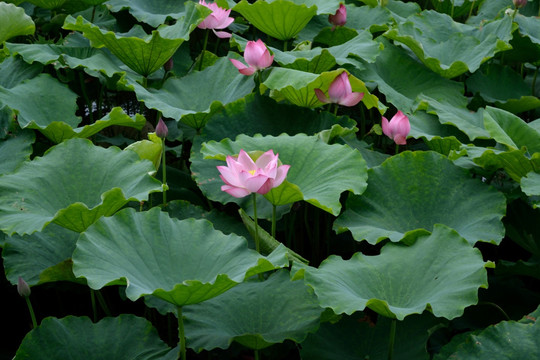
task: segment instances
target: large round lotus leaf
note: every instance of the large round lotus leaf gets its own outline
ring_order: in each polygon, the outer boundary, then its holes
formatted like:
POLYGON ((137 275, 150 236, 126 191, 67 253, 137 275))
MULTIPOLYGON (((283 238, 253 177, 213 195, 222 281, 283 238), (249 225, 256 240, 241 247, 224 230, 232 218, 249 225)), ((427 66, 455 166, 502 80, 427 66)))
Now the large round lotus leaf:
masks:
POLYGON ((153 1, 139 0, 109 0, 107 4, 112 12, 117 12, 126 9, 138 20, 155 27, 165 23, 168 18, 176 19, 181 18, 185 11, 185 6, 184 1, 170 0, 153 1))
POLYGON ((178 120, 196 129, 201 129, 211 115, 221 109, 223 105, 242 98, 252 92, 255 85, 252 77, 241 75, 228 58, 223 57, 212 66, 208 67, 202 71, 193 73, 181 78, 169 78, 159 90, 150 88, 146 89, 137 83, 133 84, 138 99, 144 102, 148 108, 157 109, 166 117, 178 120))
POLYGON ((472 247, 455 231, 443 225, 435 225, 432 234, 421 231, 412 232, 403 241, 407 243, 415 242, 409 246, 391 243, 384 246, 379 256, 366 256, 357 252, 351 259, 346 261, 337 256, 331 256, 321 264, 318 269, 308 267, 305 271, 305 281, 313 287, 322 307, 331 307, 337 314, 344 313, 349 314, 369 308, 384 316, 402 320, 408 315, 421 313, 426 309, 431 311, 435 316, 452 319, 461 315, 466 307, 478 303, 477 291, 481 287, 486 288, 488 284, 486 266, 492 266, 483 262, 480 251, 472 247))
POLYGON ((185 316, 185 327, 188 346, 197 351, 219 348, 227 349, 234 340, 252 349, 262 349, 274 343, 280 343, 287 339, 299 342, 304 340, 308 332, 313 332, 319 325, 320 316, 323 310, 319 305, 316 297, 301 280, 297 281, 291 281, 288 271, 280 271, 273 274, 266 280, 261 282, 257 281, 247 282, 240 284, 223 295, 202 303, 186 307, 183 312, 185 316))
POLYGON ((6 174, 13 171, 25 161, 29 160, 32 152, 32 145, 35 140, 35 136, 33 132, 29 131, 22 131, 16 134, 9 135, 7 139, 0 141, 0 175, 6 174))
POLYGON ((95 146, 88 140, 80 139, 72 139, 53 147, 42 157, 37 157, 30 162, 26 162, 14 173, 0 177, 0 229, 8 233, 27 234, 42 230, 46 225, 52 222, 78 232, 83 231, 100 217, 112 215, 130 200, 140 201, 147 199, 150 192, 161 191, 161 183, 147 174, 154 169, 150 161, 140 161, 138 154, 113 147, 106 149, 95 146))
POLYGON ((21 35, 30 35, 34 33, 35 29, 35 25, 31 17, 26 14, 23 8, 10 4, 0 2, 0 44, 13 37, 21 35))
POLYGON ((340 232, 350 230, 357 241, 365 240, 374 244, 388 237, 393 242, 400 241, 407 232, 418 229, 432 230, 436 224, 443 224, 454 229, 472 244, 481 241, 499 244, 504 235, 504 228, 501 219, 505 214, 506 202, 504 195, 478 179, 472 179, 463 169, 458 167, 445 157, 434 152, 403 152, 387 160, 380 166, 369 170, 368 179, 368 188, 362 196, 348 196, 347 209, 334 223, 334 227, 340 232))
POLYGON ((227 235, 215 230, 209 221, 192 219, 182 220, 172 219, 157 207, 147 212, 136 212, 132 209, 125 209, 108 218, 102 218, 85 231, 80 237, 73 255, 74 273, 77 277, 84 276, 91 288, 98 289, 122 278, 127 281, 126 296, 133 301, 144 295, 152 294, 175 305, 180 306, 197 303, 214 297, 230 289, 248 277, 257 273, 273 269, 274 265, 253 250, 247 248, 246 239, 233 234, 227 235))
MULTIPOLYGON (((264 87, 275 91, 279 91, 279 95, 284 97, 292 103, 299 106, 312 108, 320 106, 324 104, 318 100, 315 91, 318 88, 327 93, 330 85, 344 70, 340 69, 320 74, 314 74, 287 68, 275 68, 263 83, 264 87)), ((380 113, 384 113, 385 106, 380 104, 377 97, 371 94, 363 82, 350 74, 349 79, 351 86, 353 92, 360 92, 364 94, 362 101, 368 109, 374 107, 379 108, 380 113)), ((276 97, 276 94, 271 95, 276 97)))
POLYGON ((309 7, 304 4, 298 5, 291 1, 283 0, 277 0, 272 2, 260 1, 250 4, 246 0, 242 0, 232 9, 239 13, 258 29, 268 35, 280 40, 286 40, 294 38, 307 24, 317 12, 317 7, 313 6, 309 7))
POLYGON ((56 281, 74 281, 75 279, 71 269, 71 258, 79 233, 71 231, 54 224, 50 224, 41 232, 37 232, 31 235, 20 236, 16 235, 7 238, 2 253, 6 277, 13 285, 17 284, 19 275, 30 285, 34 285, 47 282, 56 281))
POLYGON ((100 29, 80 16, 76 19, 71 16, 67 17, 64 24, 64 29, 81 31, 89 39, 93 47, 106 47, 126 65, 139 74, 146 76, 161 68, 173 55, 183 42, 189 39, 189 35, 194 29, 208 14, 211 10, 192 2, 187 2, 184 16, 171 26, 164 25, 153 31, 151 35, 147 35, 140 26, 135 26, 130 32, 123 34, 118 34, 100 29))
MULTIPOLYGON (((33 78, 37 76, 42 72, 43 68, 40 64, 29 64, 19 57, 11 56, 0 63, 0 88, 11 89, 25 80, 33 78)), ((7 42, 4 46, 8 47, 7 42)))
POLYGON ((385 48, 373 63, 363 63, 363 68, 352 73, 367 82, 375 82, 378 88, 394 106, 406 113, 412 113, 418 105, 416 98, 421 94, 425 94, 438 101, 452 99, 451 103, 463 102, 463 85, 444 78, 434 73, 414 59, 404 50, 394 45, 385 39, 378 39, 385 48), (394 71, 399 67, 400 71, 394 71))
POLYGON ((66 86, 62 84, 56 79, 47 74, 41 74, 41 75, 25 81, 9 89, 0 87, 0 104, 6 105, 17 112, 17 117, 19 125, 23 128, 45 128, 53 122, 60 120, 71 127, 75 127, 81 122, 81 118, 75 116, 77 105, 76 100, 78 96, 66 86))
POLYGON ((537 319, 538 314, 526 316, 527 319, 533 319, 533 322, 528 320, 519 322, 511 321, 504 321, 480 331, 463 335, 454 337, 450 343, 444 346, 438 354, 434 356, 434 360, 457 359, 494 360, 513 359, 535 359, 540 358, 540 324, 537 319))
POLYGON ((530 126, 520 118, 506 111, 491 107, 487 107, 484 116, 484 122, 486 129, 497 142, 506 146, 510 149, 522 149, 524 146, 530 155, 540 151, 540 133, 530 126))
POLYGON ((145 319, 132 315, 124 314, 115 318, 107 317, 94 324, 89 318, 69 316, 61 319, 50 317, 44 319, 40 325, 25 336, 14 358, 18 360, 26 359, 31 360, 69 359, 76 360, 130 360, 137 359, 144 360, 163 359, 171 349, 161 340, 157 332, 150 322, 145 319))
MULTIPOLYGON (((287 184, 271 190, 265 197, 275 205, 282 205, 302 199, 322 209, 335 215, 339 214, 341 207, 339 199, 342 192, 347 191, 360 194, 364 191, 366 184, 367 171, 366 163, 359 152, 345 145, 328 145, 317 138, 300 134, 292 136, 284 135, 276 137, 269 136, 263 137, 250 137, 240 134, 233 143, 229 138, 219 142, 211 141, 203 145, 202 150, 205 159, 218 159, 222 165, 227 155, 237 155, 242 148, 246 151, 266 151, 270 149, 279 154, 280 161, 291 166, 287 175, 287 184)), ((211 162, 212 169, 198 168, 193 164, 192 169, 196 181, 210 199, 226 203, 236 199, 219 189, 223 183, 219 177, 219 173, 215 166, 215 162, 211 162)))
MULTIPOLYGON (((309 334, 306 340, 301 343, 300 353, 303 359, 318 360, 357 360, 361 359, 388 360, 389 337, 391 320, 381 316, 375 321, 361 311, 350 316, 345 316, 338 322, 334 324, 327 322, 321 325, 320 329, 314 334, 309 334)), ((396 324, 396 336, 394 346, 394 360, 426 360, 430 358, 426 350, 426 343, 433 327, 437 324, 436 317, 425 311, 422 315, 412 315, 396 324)))
POLYGON ((393 40, 404 44, 411 49, 426 66, 435 72, 447 78, 452 78, 460 75, 468 71, 473 72, 477 70, 481 64, 491 58, 498 52, 511 49, 509 42, 512 38, 512 20, 508 15, 502 19, 485 24, 480 28, 455 22, 448 15, 430 10, 411 16, 406 21, 398 23, 396 27, 388 31, 384 35, 393 40))
MULTIPOLYGON (((540 196, 540 173, 530 172, 526 177, 522 178, 521 183, 521 187, 523 192, 529 196, 540 196)), ((536 208, 540 202, 538 199, 534 199, 533 202, 536 208)))
POLYGON ((537 17, 531 16, 524 16, 519 14, 514 18, 516 23, 519 25, 519 32, 524 35, 528 37, 534 44, 540 45, 540 25, 537 17))

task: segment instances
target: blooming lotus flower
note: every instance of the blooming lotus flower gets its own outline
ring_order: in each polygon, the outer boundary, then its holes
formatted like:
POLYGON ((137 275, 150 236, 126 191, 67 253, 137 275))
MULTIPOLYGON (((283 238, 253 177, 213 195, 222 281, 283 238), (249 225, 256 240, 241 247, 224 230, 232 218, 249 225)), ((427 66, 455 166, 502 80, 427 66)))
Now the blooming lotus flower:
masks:
POLYGON ((263 154, 254 162, 248 154, 242 149, 237 157, 227 156, 227 166, 216 166, 220 174, 220 178, 226 183, 220 189, 237 198, 244 197, 252 193, 267 194, 271 189, 280 185, 284 180, 291 165, 278 165, 278 154, 274 155, 273 150, 269 150, 263 154))
POLYGON ((389 122, 385 117, 382 117, 382 127, 383 133, 393 140, 396 144, 401 145, 406 145, 406 138, 410 131, 410 123, 408 117, 399 110, 392 118, 389 122))
POLYGON ((215 31, 215 29, 223 29, 229 26, 235 19, 229 16, 231 9, 226 10, 226 9, 220 7, 215 3, 211 3, 207 4, 204 0, 199 0, 199 4, 204 6, 212 10, 212 13, 205 18, 203 22, 198 25, 198 28, 205 29, 210 29, 220 38, 230 38, 232 34, 222 31, 215 31))
POLYGON ((364 94, 359 92, 353 92, 349 81, 347 72, 342 72, 339 76, 334 79, 329 88, 328 93, 328 98, 321 89, 315 89, 316 95, 320 102, 327 103, 335 103, 346 106, 353 106, 362 100, 364 94))
POLYGON ((338 9, 334 15, 330 15, 328 16, 328 20, 332 25, 333 23, 332 31, 334 31, 337 26, 342 26, 346 24, 347 18, 347 12, 346 7, 342 4, 341 3, 338 9))
POLYGON ((241 62, 234 59, 230 59, 234 66, 238 69, 241 74, 248 75, 252 75, 256 71, 269 67, 272 63, 275 55, 270 55, 269 51, 265 45, 262 40, 258 39, 257 41, 248 41, 244 53, 244 58, 249 67, 245 65, 241 62))

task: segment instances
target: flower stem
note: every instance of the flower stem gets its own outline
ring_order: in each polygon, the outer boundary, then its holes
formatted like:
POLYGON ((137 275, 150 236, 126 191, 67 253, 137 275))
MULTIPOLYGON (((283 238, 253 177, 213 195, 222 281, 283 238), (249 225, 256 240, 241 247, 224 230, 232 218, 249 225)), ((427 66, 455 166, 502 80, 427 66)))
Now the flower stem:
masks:
POLYGON ((254 212, 255 233, 255 244, 256 250, 259 254, 260 253, 260 249, 258 233, 258 227, 257 212, 256 193, 252 193, 253 204, 254 212))
POLYGON ((393 360, 394 354, 394 346, 396 330, 397 320, 395 318, 391 320, 390 332, 389 343, 388 360, 393 360))
POLYGON ((333 114, 336 116, 337 116, 338 108, 340 106, 336 103, 335 105, 334 103, 334 110, 333 114))
POLYGON ((208 39, 209 33, 208 29, 206 29, 205 32, 205 37, 203 47, 203 51, 202 49, 199 65, 199 71, 203 70, 202 69, 203 62, 204 56, 205 51, 206 51, 208 39))
POLYGON ((182 312, 182 308, 181 306, 177 306, 178 325, 179 341, 179 354, 178 359, 182 360, 186 360, 186 349, 185 336, 183 318, 182 312))
POLYGON ((93 316, 93 321, 96 322, 97 322, 97 309, 95 297, 95 291, 94 289, 90 289, 91 304, 92 308, 93 316))
POLYGON ((254 351, 254 360, 259 360, 259 352, 256 348, 254 351))
POLYGON ((276 230, 276 206, 274 205, 272 205, 272 221, 271 234, 274 239, 276 238, 276 234, 275 236, 276 230))
POLYGON ((37 323, 34 311, 29 298, 28 296, 25 296, 25 298, 30 314, 32 322, 33 328, 37 328, 37 323))
POLYGON ((475 3, 476 0, 473 0, 471 4, 471 7, 468 15, 467 20, 471 17, 475 3))
POLYGON ((287 50, 288 45, 287 40, 284 40, 284 44, 283 51, 286 52, 287 50))
MULTIPOLYGON (((166 168, 165 139, 161 139, 162 141, 162 181, 164 186, 166 186, 167 182, 166 177, 166 168)), ((166 189, 164 187, 163 192, 163 205, 165 206, 167 203, 166 193, 166 189)))
POLYGON ((539 70, 539 66, 537 66, 533 77, 532 85, 531 92, 532 90, 532 95, 535 96, 535 92, 536 90, 535 88, 537 77, 539 70))
POLYGON ((396 143, 395 152, 396 155, 399 154, 399 145, 397 144, 396 143))

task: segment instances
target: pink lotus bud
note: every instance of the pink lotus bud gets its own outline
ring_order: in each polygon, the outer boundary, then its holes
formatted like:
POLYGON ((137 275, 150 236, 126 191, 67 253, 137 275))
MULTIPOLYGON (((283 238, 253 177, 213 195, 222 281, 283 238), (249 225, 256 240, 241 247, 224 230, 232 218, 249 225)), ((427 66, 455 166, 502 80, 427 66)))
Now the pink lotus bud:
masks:
POLYGON ((291 165, 278 165, 278 154, 274 155, 273 150, 269 150, 261 155, 254 163, 253 159, 242 149, 237 157, 227 156, 227 166, 216 166, 220 174, 220 178, 226 183, 220 189, 237 198, 244 197, 252 193, 266 194, 272 189, 280 185, 285 179, 291 165))
POLYGON ((346 24, 347 18, 347 12, 346 7, 342 4, 340 4, 339 8, 334 15, 330 15, 328 16, 328 20, 330 23, 334 25, 332 29, 332 32, 336 27, 337 26, 343 26, 346 24))
POLYGON ((18 280, 17 286, 17 290, 20 296, 25 297, 29 297, 31 293, 30 287, 22 277, 19 277, 18 280))
POLYGON ((274 57, 274 55, 270 55, 270 53, 266 46, 262 41, 263 40, 258 39, 257 41, 248 41, 244 53, 244 58, 249 67, 245 65, 239 61, 234 59, 230 59, 234 66, 238 69, 241 74, 248 75, 252 75, 256 71, 266 68, 272 65, 274 57))
POLYGON ((229 26, 235 19, 229 16, 231 9, 226 10, 226 9, 220 7, 215 3, 211 3, 207 4, 204 0, 199 0, 199 4, 204 6, 212 10, 212 13, 201 22, 198 26, 198 28, 205 29, 212 29, 215 34, 220 38, 230 38, 232 34, 222 31, 216 32, 215 29, 223 29, 229 26))
POLYGON ((315 89, 316 95, 320 102, 327 103, 335 103, 349 107, 358 104, 363 98, 364 94, 359 92, 353 92, 351 87, 347 72, 343 71, 339 76, 337 76, 331 84, 328 91, 328 95, 327 97, 321 89, 315 89))
POLYGON ((527 4, 527 0, 513 0, 513 3, 516 8, 522 8, 526 6, 527 4))
POLYGON ((170 58, 163 66, 165 71, 168 72, 172 70, 174 65, 173 58, 170 58))
POLYGON ((155 132, 158 137, 162 139, 166 138, 168 134, 168 130, 167 126, 162 119, 163 118, 160 118, 156 127, 155 132))
POLYGON ((406 138, 410 131, 410 123, 408 117, 399 110, 392 118, 389 122, 385 117, 382 117, 382 127, 383 133, 393 140, 396 144, 401 145, 406 145, 406 138))

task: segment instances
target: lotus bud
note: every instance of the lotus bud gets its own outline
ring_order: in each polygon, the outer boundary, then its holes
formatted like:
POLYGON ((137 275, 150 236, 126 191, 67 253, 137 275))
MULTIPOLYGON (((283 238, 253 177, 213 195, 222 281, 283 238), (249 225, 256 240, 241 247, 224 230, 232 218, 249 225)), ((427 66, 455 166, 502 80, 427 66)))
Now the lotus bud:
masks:
POLYGON ((164 139, 166 138, 168 134, 168 130, 167 126, 164 122, 161 116, 155 130, 156 134, 159 138, 164 139))
POLYGON ((172 70, 174 65, 173 59, 171 57, 163 66, 165 71, 168 72, 172 70))
POLYGON ((522 8, 526 6, 527 4, 527 0, 513 0, 513 3, 516 8, 522 8))
POLYGON ((29 297, 31 293, 30 287, 29 286, 27 282, 21 277, 19 277, 18 280, 17 286, 17 290, 20 296, 25 297, 29 297))
POLYGON ((332 24, 334 25, 332 29, 333 30, 338 26, 343 26, 346 24, 347 18, 347 12, 346 7, 342 4, 341 3, 338 9, 334 15, 329 15, 328 17, 328 21, 332 24))

